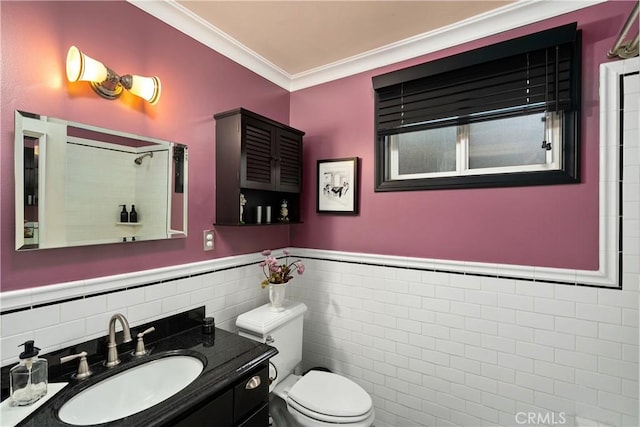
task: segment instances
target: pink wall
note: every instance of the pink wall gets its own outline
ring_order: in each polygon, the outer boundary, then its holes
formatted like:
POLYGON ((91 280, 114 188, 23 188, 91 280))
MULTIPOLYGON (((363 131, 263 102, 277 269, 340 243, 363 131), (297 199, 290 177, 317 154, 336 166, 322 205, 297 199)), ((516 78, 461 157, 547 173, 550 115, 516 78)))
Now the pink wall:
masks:
POLYGON ((129 4, 123 1, 87 2, 4 2, 0 3, 2 45, 0 133, 0 244, 0 286, 3 291, 192 262, 289 245, 289 234, 280 227, 257 229, 220 228, 216 230, 216 250, 209 252, 202 251, 202 231, 211 228, 215 218, 215 129, 213 114, 241 106, 286 123, 289 119, 289 93, 129 4), (189 145, 189 237, 185 239, 22 252, 14 252, 13 118, 15 109, 23 110, 183 143, 189 145), (110 101, 99 98, 86 83, 66 83, 64 63, 67 50, 73 44, 121 74, 159 75, 163 91, 159 104, 152 106, 126 92, 120 100, 110 101))
POLYGON ((606 55, 633 6, 631 1, 606 3, 536 24, 390 66, 292 93, 291 98, 291 126, 305 130, 304 159, 305 164, 304 185, 303 225, 292 229, 291 246, 428 258, 584 269, 598 269, 598 64, 608 61, 606 55), (372 76, 574 21, 583 29, 582 183, 577 185, 374 193, 374 137, 372 76), (316 160, 361 156, 361 213, 358 217, 318 215, 315 207, 316 160))
POLYGON ((597 268, 597 238, 598 121, 597 69, 634 3, 611 2, 502 35, 294 93, 289 93, 125 2, 0 2, 2 48, 0 134, 0 287, 4 291, 198 261, 287 245, 419 257, 592 269, 597 268), (569 186, 386 193, 373 193, 373 101, 370 76, 575 20, 584 31, 583 148, 583 184, 569 186), (14 252, 13 115, 15 108, 184 143, 189 146, 189 238, 177 240, 22 252, 14 252), (260 228, 216 228, 216 250, 202 252, 202 230, 211 228, 215 217, 215 127, 212 114, 241 106, 307 131, 304 147, 305 170, 302 225, 291 226, 291 236, 286 227, 260 228), (102 100, 85 84, 67 84, 64 74, 64 60, 68 47, 73 44, 121 73, 156 74, 163 80, 162 100, 154 107, 126 94, 119 101, 102 100), (361 215, 356 217, 322 216, 315 214, 316 159, 361 156, 361 215))

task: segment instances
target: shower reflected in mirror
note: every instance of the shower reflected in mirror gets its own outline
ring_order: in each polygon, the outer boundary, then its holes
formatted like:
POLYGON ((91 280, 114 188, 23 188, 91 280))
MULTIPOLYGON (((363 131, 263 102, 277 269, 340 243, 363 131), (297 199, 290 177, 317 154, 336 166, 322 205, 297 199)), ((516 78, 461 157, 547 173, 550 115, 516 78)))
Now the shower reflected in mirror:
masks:
POLYGON ((41 249, 187 237, 188 151, 186 145, 25 112, 15 111, 15 250, 41 249), (138 214, 137 222, 121 222, 122 204, 129 210, 133 204, 138 214))

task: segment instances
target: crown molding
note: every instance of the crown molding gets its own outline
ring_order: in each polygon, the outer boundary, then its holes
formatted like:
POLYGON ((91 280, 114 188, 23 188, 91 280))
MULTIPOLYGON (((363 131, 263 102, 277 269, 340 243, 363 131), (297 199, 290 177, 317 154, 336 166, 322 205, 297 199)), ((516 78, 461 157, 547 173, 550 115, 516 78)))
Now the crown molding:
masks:
POLYGON ((126 0, 126 1, 219 53, 281 87, 290 90, 291 82, 291 76, 283 70, 260 55, 242 44, 174 0, 126 0))
POLYGON ((486 13, 425 33, 329 64, 292 75, 290 91, 294 91, 302 89, 414 58, 533 23, 604 2, 605 0, 573 1, 540 0, 522 0, 486 13))
POLYGON ((251 70, 280 87, 292 92, 406 60, 471 41, 602 3, 607 0, 575 0, 571 1, 549 0, 521 0, 483 14, 447 26, 316 68, 292 75, 288 73, 173 0, 150 1, 140 0, 126 0, 130 3, 241 65, 251 70))

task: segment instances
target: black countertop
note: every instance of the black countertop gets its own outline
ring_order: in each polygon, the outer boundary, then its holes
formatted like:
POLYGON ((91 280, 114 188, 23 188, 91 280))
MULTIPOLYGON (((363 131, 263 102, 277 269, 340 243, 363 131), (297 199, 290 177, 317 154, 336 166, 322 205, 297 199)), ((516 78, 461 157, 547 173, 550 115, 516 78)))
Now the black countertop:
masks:
MULTIPOLYGON (((113 368, 103 367, 102 360, 107 353, 102 353, 104 338, 96 340, 96 355, 82 347, 91 347, 92 341, 44 356, 50 361, 49 382, 69 382, 69 384, 18 425, 34 427, 59 426, 70 426, 57 418, 57 413, 64 403, 79 392, 106 378, 130 368, 160 358, 180 354, 196 356, 205 362, 205 366, 200 376, 185 388, 170 398, 148 409, 125 418, 102 424, 99 426, 166 426, 190 408, 211 400, 258 366, 266 364, 269 358, 277 354, 277 350, 272 347, 217 328, 214 335, 204 334, 201 325, 204 308, 200 308, 194 317, 194 310, 188 313, 190 317, 186 323, 182 321, 184 329, 176 331, 176 324, 181 322, 163 319, 155 323, 162 336, 157 336, 157 341, 151 342, 151 334, 145 336, 145 341, 150 340, 146 348, 151 348, 151 354, 140 357, 132 357, 130 349, 135 343, 135 335, 132 327, 133 343, 118 346, 121 363, 113 368), (77 366, 77 360, 61 366, 56 362, 60 357, 84 350, 91 353, 88 359, 93 375, 83 380, 73 379, 69 366, 74 370, 77 366)), ((150 325, 155 326, 153 321, 135 329, 141 332, 150 325)), ((122 342, 120 332, 117 342, 122 342)))

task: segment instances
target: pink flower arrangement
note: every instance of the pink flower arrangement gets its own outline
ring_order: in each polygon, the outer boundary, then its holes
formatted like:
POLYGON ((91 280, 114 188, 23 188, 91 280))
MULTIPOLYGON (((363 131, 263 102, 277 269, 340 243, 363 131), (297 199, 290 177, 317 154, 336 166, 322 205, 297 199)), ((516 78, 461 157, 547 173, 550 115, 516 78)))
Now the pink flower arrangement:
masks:
POLYGON ((261 253, 266 259, 259 264, 261 265, 265 278, 261 283, 261 287, 264 288, 271 284, 281 284, 286 283, 293 278, 292 274, 294 270, 301 276, 304 272, 305 268, 301 260, 297 260, 293 262, 289 263, 289 257, 290 253, 287 249, 282 252, 286 256, 284 264, 278 264, 278 260, 272 255, 270 250, 265 250, 261 253))

